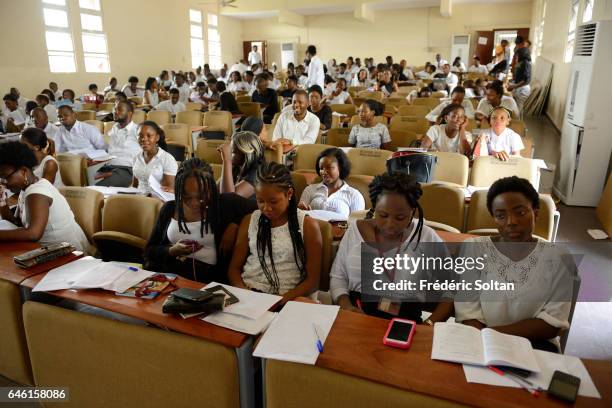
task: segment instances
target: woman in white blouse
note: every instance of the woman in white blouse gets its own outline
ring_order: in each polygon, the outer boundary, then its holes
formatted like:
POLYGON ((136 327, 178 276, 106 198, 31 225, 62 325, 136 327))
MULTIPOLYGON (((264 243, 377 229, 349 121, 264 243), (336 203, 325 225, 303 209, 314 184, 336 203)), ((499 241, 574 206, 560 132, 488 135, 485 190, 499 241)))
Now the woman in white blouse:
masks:
POLYGON ((347 87, 345 78, 339 78, 336 82, 336 87, 331 92, 326 95, 324 99, 328 105, 340 104, 351 104, 353 103, 352 99, 350 95, 346 90, 347 87))
POLYGON ((240 91, 245 92, 249 92, 250 88, 249 84, 243 81, 240 72, 236 71, 233 71, 230 76, 231 80, 228 85, 228 91, 236 93, 240 91))
POLYGON ((359 86, 368 87, 373 83, 368 79, 369 74, 368 70, 364 68, 360 69, 357 75, 351 81, 351 86, 359 86))
POLYGON ((33 174, 37 177, 46 179, 57 188, 64 186, 59 169, 59 165, 57 161, 53 156, 53 151, 52 144, 47 137, 44 131, 40 129, 32 127, 24 130, 21 136, 21 141, 33 152, 38 164, 33 170, 33 174))
POLYGON ((0 197, 4 197, 4 189, 7 188, 12 192, 19 195, 17 209, 14 215, 5 201, 0 200, 0 216, 16 225, 17 229, 0 231, 0 241, 31 241, 46 245, 68 242, 80 251, 87 251, 89 244, 84 233, 76 221, 68 203, 59 191, 45 178, 40 178, 33 174, 33 168, 37 166, 37 160, 33 153, 25 144, 18 142, 7 142, 0 145, 0 197))
POLYGON ((361 193, 356 189, 348 185, 345 180, 350 175, 350 163, 348 158, 344 152, 338 148, 328 148, 319 154, 315 164, 316 172, 322 179, 321 183, 312 184, 306 187, 301 196, 298 208, 305 210, 322 210, 334 212, 347 219, 351 212, 363 210, 365 207, 365 202, 361 193))
POLYGON ((426 134, 421 140, 421 147, 443 152, 452 152, 466 155, 470 155, 471 151, 471 135, 466 129, 468 122, 463 106, 456 104, 450 104, 443 109, 439 116, 442 120, 441 125, 435 125, 430 127, 426 134))
POLYGON ((132 186, 140 189, 146 195, 151 194, 150 177, 153 177, 161 186, 162 190, 173 192, 175 178, 178 166, 174 157, 166 151, 167 147, 163 130, 154 122, 150 121, 144 121, 139 128, 138 140, 143 152, 134 157, 133 172, 134 177, 132 186))
POLYGON ((490 128, 482 130, 477 144, 475 148, 475 155, 486 156, 493 156, 503 161, 507 161, 510 156, 520 156, 520 152, 524 149, 524 145, 522 141, 521 136, 508 127, 510 122, 510 112, 506 109, 500 106, 492 110, 489 116, 489 120, 490 128))
POLYGON ((455 295, 455 306, 456 320, 479 329, 489 327, 503 333, 525 337, 536 347, 551 351, 558 351, 552 342, 561 331, 568 329, 573 287, 576 276, 576 268, 571 256, 560 248, 544 242, 532 236, 538 215, 539 205, 539 195, 529 181, 513 176, 498 180, 490 187, 487 197, 487 206, 500 235, 468 239, 462 246, 459 257, 486 256, 485 268, 480 271, 476 270, 465 275, 464 279, 472 281, 476 279, 514 284, 514 290, 503 291, 459 292, 455 295))
POLYGON ((158 89, 159 85, 156 79, 150 76, 145 83, 144 104, 147 104, 155 108, 159 103, 159 94, 158 89))

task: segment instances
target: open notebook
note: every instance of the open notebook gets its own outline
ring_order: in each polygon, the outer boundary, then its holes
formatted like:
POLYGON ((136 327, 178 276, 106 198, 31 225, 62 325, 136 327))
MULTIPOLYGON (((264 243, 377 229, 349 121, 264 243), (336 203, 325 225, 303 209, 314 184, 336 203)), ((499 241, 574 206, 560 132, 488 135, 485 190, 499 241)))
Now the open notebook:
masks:
POLYGON ((504 334, 488 328, 481 330, 462 324, 437 322, 434 326, 434 334, 431 358, 446 361, 484 366, 488 365, 511 366, 539 373, 540 369, 536 360, 532 346, 526 338, 504 334))

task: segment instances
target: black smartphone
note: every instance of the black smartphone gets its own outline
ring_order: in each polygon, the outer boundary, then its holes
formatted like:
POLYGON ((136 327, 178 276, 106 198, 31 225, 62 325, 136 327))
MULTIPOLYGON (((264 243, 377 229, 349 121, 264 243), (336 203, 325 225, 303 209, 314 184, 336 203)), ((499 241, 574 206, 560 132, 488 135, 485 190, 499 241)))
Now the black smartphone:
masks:
POLYGON ((201 302, 208 299, 212 297, 213 294, 207 291, 198 290, 189 288, 180 288, 170 293, 171 295, 181 299, 193 302, 201 302))
POLYGON ((239 302, 239 299, 233 294, 224 287, 220 285, 216 285, 216 286, 206 288, 206 291, 212 294, 222 293, 222 294, 226 295, 225 306, 228 306, 239 302))
POLYGON ((578 377, 556 370, 553 375, 548 390, 549 394, 560 399, 570 402, 575 402, 578 392, 581 380, 578 377))

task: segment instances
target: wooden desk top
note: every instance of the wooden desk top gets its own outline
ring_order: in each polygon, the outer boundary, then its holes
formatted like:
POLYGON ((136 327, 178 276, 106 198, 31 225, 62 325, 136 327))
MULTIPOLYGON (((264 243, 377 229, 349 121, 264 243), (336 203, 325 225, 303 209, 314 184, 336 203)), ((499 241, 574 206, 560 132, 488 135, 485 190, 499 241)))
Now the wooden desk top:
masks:
POLYGON ((12 242, 10 243, 4 243, 0 244, 0 274, 0 278, 15 284, 19 284, 27 278, 43 273, 72 261, 81 257, 73 254, 69 254, 48 262, 25 269, 19 267, 13 262, 13 257, 40 247, 39 244, 32 242, 12 242))
MULTIPOLYGON (((549 407, 567 407, 568 405, 548 397, 544 394, 536 398, 521 389, 486 385, 467 382, 461 365, 431 359, 433 328, 425 325, 418 326, 410 349, 406 351, 385 346, 382 342, 389 321, 357 313, 341 310, 325 343, 325 351, 319 355, 316 366, 405 390, 429 395, 468 405, 482 407, 523 407, 528 406, 549 407)), ((578 396, 575 407, 612 407, 612 361, 582 360, 602 396, 602 400, 578 396)))
MULTIPOLYGON (((138 319, 181 333, 211 341, 232 348, 239 348, 249 336, 239 332, 223 328, 203 321, 195 317, 187 319, 174 315, 162 313, 162 305, 168 295, 164 292, 154 299, 141 299, 122 296, 118 296, 111 292, 103 290, 96 289, 94 290, 63 290, 48 292, 55 296, 72 300, 138 319)), ((186 287, 196 289, 200 289, 204 284, 178 277, 174 284, 178 287, 186 287)), ((45 275, 40 274, 31 277, 22 282, 22 286, 33 288, 45 275)))

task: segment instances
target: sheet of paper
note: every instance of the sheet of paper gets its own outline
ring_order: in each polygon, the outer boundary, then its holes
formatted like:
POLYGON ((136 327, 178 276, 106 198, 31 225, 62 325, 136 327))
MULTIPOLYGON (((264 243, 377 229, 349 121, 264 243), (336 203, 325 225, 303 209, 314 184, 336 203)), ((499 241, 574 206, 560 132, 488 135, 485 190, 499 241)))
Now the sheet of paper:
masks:
POLYGON ((229 313, 246 317, 253 319, 257 319, 283 298, 280 296, 256 292, 227 285, 211 282, 205 288, 221 285, 238 298, 240 302, 225 307, 224 313, 229 313))
POLYGON ((103 289, 121 293, 124 292, 133 286, 156 274, 156 272, 149 271, 129 265, 116 262, 108 263, 120 268, 125 272, 108 285, 104 286, 103 289))
POLYGON ((478 44, 481 45, 486 45, 488 41, 488 38, 486 37, 479 37, 478 40, 478 44))
POLYGON ((86 187, 104 194, 105 198, 113 195, 120 194, 142 194, 142 191, 137 188, 133 187, 109 187, 103 186, 91 185, 86 187))
POLYGON ((333 306, 292 301, 287 303, 262 337, 254 351, 253 356, 314 365, 319 354, 316 342, 318 338, 324 344, 338 313, 339 306, 333 306))
POLYGON ((462 324, 437 322, 434 326, 434 331, 431 358, 447 361, 472 364, 483 364, 484 360, 484 352, 481 338, 480 331, 472 327, 462 324))
POLYGON ((32 290, 32 292, 45 291, 51 291, 70 288, 73 283, 78 279, 81 274, 86 273, 102 262, 100 259, 98 259, 88 256, 50 270, 32 290))
POLYGON ((229 313, 220 312, 214 313, 201 319, 207 322, 219 326, 251 335, 257 335, 266 330, 270 324, 278 314, 276 313, 268 311, 257 319, 253 319, 242 316, 229 313))
POLYGON ((348 217, 338 213, 330 211, 322 210, 310 210, 306 212, 310 217, 319 220, 328 221, 344 221, 348 220, 348 217))
POLYGON ((156 195, 165 202, 171 201, 175 199, 175 194, 171 192, 167 192, 162 189, 161 185, 158 181, 152 174, 149 178, 149 184, 154 194, 156 195))
POLYGON ((13 230, 18 228, 16 225, 7 220, 1 219, 0 220, 0 230, 6 231, 7 230, 13 230))
POLYGON ((97 149, 81 149, 77 150, 69 151, 68 153, 81 155, 95 161, 109 160, 113 156, 110 156, 105 150, 97 149))

